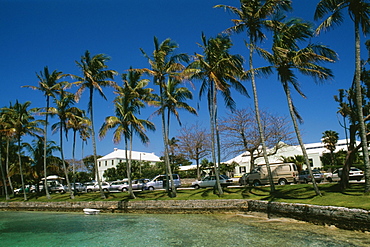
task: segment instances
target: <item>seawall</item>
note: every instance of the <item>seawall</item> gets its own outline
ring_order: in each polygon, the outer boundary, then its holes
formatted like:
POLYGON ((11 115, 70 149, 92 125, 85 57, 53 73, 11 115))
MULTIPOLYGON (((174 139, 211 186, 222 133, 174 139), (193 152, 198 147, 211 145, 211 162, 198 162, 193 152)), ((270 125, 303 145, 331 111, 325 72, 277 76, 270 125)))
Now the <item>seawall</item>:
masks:
POLYGON ((225 213, 229 212, 246 213, 256 212, 265 213, 268 218, 276 217, 286 217, 322 225, 333 225, 339 228, 353 230, 370 231, 370 211, 359 209, 352 209, 341 207, 309 205, 305 204, 273 202, 254 200, 233 199, 221 200, 175 200, 131 201, 102 201, 80 202, 0 202, 0 210, 25 211, 49 211, 80 212, 85 208, 91 208, 98 209, 106 213, 225 213))

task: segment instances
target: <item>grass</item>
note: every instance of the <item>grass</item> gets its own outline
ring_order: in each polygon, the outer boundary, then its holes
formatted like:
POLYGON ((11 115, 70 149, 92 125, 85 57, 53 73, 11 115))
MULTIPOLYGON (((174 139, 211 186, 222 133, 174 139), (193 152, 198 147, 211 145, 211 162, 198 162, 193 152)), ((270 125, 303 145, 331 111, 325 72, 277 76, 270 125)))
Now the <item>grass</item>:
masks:
MULTIPOLYGON (((135 201, 140 200, 194 200, 241 199, 264 200, 269 201, 293 203, 297 203, 332 206, 337 206, 370 210, 370 195, 364 195, 364 184, 351 184, 350 188, 343 192, 339 192, 339 186, 337 183, 319 184, 319 186, 322 196, 316 196, 311 184, 301 184, 285 186, 276 186, 276 192, 271 196, 269 192, 270 187, 254 187, 224 188, 224 193, 221 198, 214 194, 212 188, 193 190, 194 189, 178 190, 176 198, 171 198, 162 190, 135 192, 136 197, 135 201)), ((28 194, 28 201, 46 202, 55 201, 114 201, 129 200, 127 192, 113 193, 106 193, 106 199, 101 199, 100 193, 82 193, 78 195, 73 200, 69 198, 69 194, 52 194, 52 199, 48 199, 44 196, 33 194, 28 194)), ((23 195, 18 195, 8 201, 23 201, 23 195)), ((1 196, 0 201, 6 201, 4 196, 1 196)))

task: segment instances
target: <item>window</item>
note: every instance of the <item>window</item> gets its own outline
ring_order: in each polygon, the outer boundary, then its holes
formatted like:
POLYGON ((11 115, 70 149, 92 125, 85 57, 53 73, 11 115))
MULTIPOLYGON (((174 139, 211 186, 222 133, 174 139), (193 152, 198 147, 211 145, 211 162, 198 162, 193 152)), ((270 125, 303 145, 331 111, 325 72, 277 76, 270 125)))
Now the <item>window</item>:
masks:
POLYGON ((105 166, 107 166, 107 161, 105 161, 105 166))
POLYGON ((241 166, 240 168, 239 166, 239 172, 241 173, 245 173, 246 171, 246 167, 245 166, 241 166))

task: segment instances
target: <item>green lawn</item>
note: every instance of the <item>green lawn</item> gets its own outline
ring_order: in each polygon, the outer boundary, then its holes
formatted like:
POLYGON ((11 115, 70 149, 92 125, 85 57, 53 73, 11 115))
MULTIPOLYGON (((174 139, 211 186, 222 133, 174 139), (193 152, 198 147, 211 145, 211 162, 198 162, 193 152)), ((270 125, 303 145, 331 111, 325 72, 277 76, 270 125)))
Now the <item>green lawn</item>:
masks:
MULTIPOLYGON (((282 186, 276 186, 276 192, 273 196, 269 194, 269 187, 254 187, 224 188, 224 194, 221 198, 214 194, 212 188, 204 189, 190 189, 178 190, 178 196, 175 198, 169 198, 164 190, 134 192, 138 200, 196 200, 203 199, 207 200, 224 199, 243 199, 264 200, 280 202, 298 203, 333 206, 339 206, 351 208, 358 208, 370 210, 370 195, 363 194, 364 188, 364 184, 351 184, 351 186, 345 193, 339 192, 339 187, 337 183, 332 183, 328 184, 321 184, 318 186, 323 196, 316 196, 311 184, 302 184, 282 186)), ((52 199, 48 200, 45 196, 38 196, 35 194, 28 194, 29 201, 37 201, 41 202, 48 201, 111 201, 128 200, 127 192, 115 193, 106 193, 107 199, 101 200, 100 193, 84 193, 75 196, 74 200, 69 199, 69 194, 52 194, 52 199)), ((19 195, 9 201, 23 201, 23 195, 19 195)), ((0 201, 5 201, 5 197, 1 197, 0 201)))

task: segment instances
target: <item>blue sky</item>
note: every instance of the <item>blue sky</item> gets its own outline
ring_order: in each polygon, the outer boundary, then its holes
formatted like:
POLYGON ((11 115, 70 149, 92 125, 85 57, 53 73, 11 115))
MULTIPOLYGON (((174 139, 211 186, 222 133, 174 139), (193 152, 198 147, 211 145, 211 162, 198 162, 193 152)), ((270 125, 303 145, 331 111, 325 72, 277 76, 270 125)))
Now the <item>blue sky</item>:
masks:
MULTIPOLYGON (((1 76, 0 107, 6 106, 17 99, 22 102, 31 101, 33 107, 45 107, 45 100, 41 92, 20 87, 24 85, 38 85, 36 74, 46 66, 51 70, 80 75, 75 63, 88 49, 92 55, 100 53, 106 54, 112 58, 107 64, 110 68, 122 73, 131 66, 135 68, 145 68, 149 66, 139 49, 144 49, 149 55, 153 50, 153 37, 157 36, 160 42, 169 37, 179 44, 178 52, 192 54, 202 52, 198 45, 202 31, 209 37, 213 37, 232 25, 231 19, 236 17, 222 9, 214 9, 213 5, 220 4, 238 6, 239 1, 231 0, 179 0, 175 1, 165 0, 52 0, 0 0, 0 47, 1 53, 0 68, 1 76)), ((338 53, 340 60, 334 64, 327 64, 333 71, 335 79, 322 85, 316 85, 311 78, 300 76, 299 80, 307 99, 302 98, 294 94, 294 101, 305 122, 301 126, 304 143, 320 142, 322 134, 325 130, 336 130, 344 138, 344 130, 339 126, 337 113, 338 105, 332 97, 337 94, 339 89, 348 89, 352 80, 354 68, 354 43, 352 23, 348 19, 341 26, 312 40, 327 45, 338 53)), ((289 116, 284 94, 275 74, 266 79, 258 79, 257 84, 261 109, 283 116, 289 116)), ((188 103, 196 108, 199 103, 198 118, 181 111, 182 124, 191 124, 197 121, 208 127, 208 113, 205 99, 199 100, 198 94, 199 82, 195 81, 194 99, 188 103)), ((114 115, 113 101, 114 95, 111 89, 104 89, 108 101, 95 96, 95 123, 98 130, 107 115, 114 115)), ((163 149, 159 116, 151 119, 157 125, 157 132, 149 133, 150 143, 146 146, 138 142, 134 142, 134 150, 154 153, 160 156, 163 149)), ((294 12, 289 16, 300 17, 313 22, 313 15, 316 4, 320 1, 308 0, 293 1, 294 12)), ((124 148, 123 144, 113 145, 111 131, 105 139, 98 141, 98 154, 105 155, 112 151, 114 147, 124 148)), ((231 36, 234 43, 231 53, 247 57, 248 51, 244 44, 245 34, 231 36)), ((233 93, 238 108, 253 106, 252 99, 233 93)), ((86 110, 88 96, 85 92, 77 106, 86 110)), ((173 118, 170 136, 175 136, 180 127, 173 118)), ((66 144, 65 156, 71 158, 71 139, 66 144)), ((142 112, 142 118, 148 118, 155 109, 148 108, 142 112)), ((84 154, 92 153, 90 142, 84 154)), ((251 95, 250 82, 245 82, 246 87, 251 95)), ((50 138, 58 142, 58 135, 54 134, 50 138)), ((223 115, 226 111, 221 106, 219 115, 223 115)), ((269 41, 261 45, 268 50, 269 41)), ((257 60, 257 64, 263 65, 267 64, 257 60)), ((117 75, 116 80, 120 85, 120 79, 117 75)), ((81 155, 78 147, 77 158, 81 155)))

